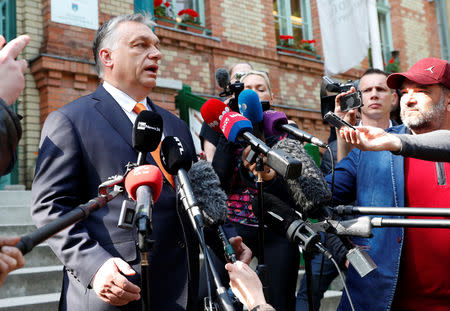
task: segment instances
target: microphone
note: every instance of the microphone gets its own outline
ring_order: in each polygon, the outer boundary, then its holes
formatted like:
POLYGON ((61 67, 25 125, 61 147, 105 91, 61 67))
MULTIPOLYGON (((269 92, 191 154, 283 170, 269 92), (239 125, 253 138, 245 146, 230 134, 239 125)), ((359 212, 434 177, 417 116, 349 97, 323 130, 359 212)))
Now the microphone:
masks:
POLYGON ((236 256, 234 250, 228 240, 222 226, 225 222, 227 218, 228 209, 226 204, 227 196, 220 186, 220 181, 210 162, 200 160, 192 165, 192 167, 188 174, 189 179, 192 186, 193 192, 198 201, 206 225, 210 227, 217 227, 218 233, 223 246, 225 256, 228 262, 236 262, 236 256))
POLYGON ((238 98, 238 104, 240 113, 246 118, 250 120, 254 128, 254 132, 257 137, 263 139, 264 128, 263 127, 263 112, 261 103, 258 94, 252 90, 248 89, 241 92, 238 98))
POLYGON ((295 140, 286 138, 274 144, 274 148, 278 148, 283 151, 292 155, 299 159, 302 164, 302 171, 300 176, 295 179, 287 180, 288 189, 295 201, 300 213, 308 215, 320 211, 325 204, 326 206, 331 198, 331 193, 321 171, 303 147, 295 140))
MULTIPOLYGON (((329 258, 332 256, 320 243, 321 239, 320 235, 314 230, 312 228, 308 222, 303 221, 297 213, 286 203, 272 194, 265 192, 263 193, 264 213, 264 220, 266 221, 266 225, 276 232, 288 238, 288 240, 301 246, 304 251, 319 251, 329 258)), ((258 210, 254 209, 253 211, 257 217, 259 217, 258 210)))
POLYGON ((287 116, 282 112, 269 110, 263 112, 264 120, 264 131, 271 135, 281 135, 285 133, 291 134, 293 136, 302 141, 305 141, 323 148, 328 148, 328 145, 319 139, 306 132, 299 129, 293 126, 288 124, 287 116))
POLYGON ((279 174, 285 178, 291 179, 292 178, 297 178, 301 173, 301 169, 302 163, 297 159, 282 150, 271 149, 262 141, 252 134, 251 135, 252 127, 251 122, 240 114, 233 112, 228 112, 221 118, 220 127, 227 140, 234 142, 239 138, 246 140, 252 147, 252 149, 264 154, 267 158, 266 164, 276 171, 279 174))
MULTIPOLYGON (((146 163, 146 157, 148 153, 154 151, 158 146, 161 140, 163 129, 163 121, 161 116, 157 113, 152 111, 144 110, 139 113, 133 126, 132 139, 132 146, 134 150, 138 152, 137 164, 133 164, 127 165, 127 175, 131 168, 143 165, 146 163)), ((118 227, 124 229, 134 229, 134 217, 138 207, 131 201, 126 199, 123 200, 120 214, 118 222, 118 227)))
POLYGON ((220 130, 220 121, 224 114, 232 110, 224 103, 217 99, 210 99, 205 102, 201 108, 201 113, 202 117, 209 127, 214 130, 220 134, 223 132, 220 130))
POLYGON ((168 173, 173 175, 177 175, 181 192, 182 192, 181 199, 185 208, 189 215, 189 216, 193 218, 198 228, 203 228, 203 219, 197 201, 193 192, 191 186, 187 173, 191 168, 192 162, 192 158, 188 148, 185 143, 181 141, 178 137, 168 136, 162 142, 160 151, 162 164, 168 173))
POLYGON ((147 153, 156 150, 161 140, 162 135, 163 131, 163 121, 161 116, 157 113, 152 111, 144 110, 138 114, 133 127, 132 139, 132 143, 133 149, 139 152, 137 162, 138 166, 144 164, 147 153))
MULTIPOLYGON (((152 231, 152 211, 154 204, 158 199, 162 189, 163 181, 162 173, 158 167, 154 165, 141 165, 131 170, 125 177, 124 187, 129 195, 136 202, 135 211, 137 212, 136 217, 138 230, 145 228, 150 234, 152 231)), ((141 246, 141 241, 138 242, 141 246)))
POLYGON ((220 68, 216 70, 215 77, 218 85, 222 88, 227 88, 230 82, 230 78, 229 74, 227 70, 223 68, 220 68))

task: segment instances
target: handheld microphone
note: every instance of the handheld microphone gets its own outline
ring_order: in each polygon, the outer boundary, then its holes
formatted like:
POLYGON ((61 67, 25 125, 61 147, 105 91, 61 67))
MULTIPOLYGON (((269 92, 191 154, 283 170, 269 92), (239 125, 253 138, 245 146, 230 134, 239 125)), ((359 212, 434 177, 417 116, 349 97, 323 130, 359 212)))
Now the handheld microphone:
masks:
POLYGON ((162 173, 158 167, 154 165, 141 165, 131 170, 125 177, 125 188, 130 197, 136 202, 135 210, 136 212, 136 218, 138 230, 145 227, 149 234, 152 232, 152 211, 154 204, 158 199, 162 189, 163 181, 162 173))
POLYGON ((291 134, 293 136, 302 141, 305 141, 323 148, 328 148, 328 145, 319 139, 306 132, 288 124, 288 120, 286 116, 283 112, 268 110, 263 112, 264 118, 264 131, 271 135, 281 135, 285 133, 291 134))
POLYGON ((264 135, 263 120, 263 111, 261 103, 258 94, 252 90, 248 89, 241 92, 238 98, 238 104, 240 113, 246 118, 251 121, 254 129, 254 133, 258 138, 263 139, 264 135))
POLYGON ((273 149, 269 148, 266 144, 251 133, 252 127, 251 122, 240 114, 233 112, 228 112, 221 119, 220 127, 224 135, 229 141, 236 142, 238 138, 244 139, 251 145, 252 149, 263 154, 267 157, 266 165, 269 166, 282 176, 289 179, 298 177, 301 173, 301 169, 302 163, 296 158, 282 150, 273 149))
POLYGON ((133 127, 132 142, 133 149, 139 152, 137 161, 137 165, 141 165, 145 164, 145 160, 147 153, 156 150, 161 140, 162 135, 163 131, 163 121, 161 116, 157 113, 152 111, 144 110, 138 114, 133 127))
POLYGON ((296 179, 287 180, 288 189, 294 199, 298 208, 301 213, 310 216, 316 212, 321 212, 322 206, 327 205, 331 197, 331 193, 321 171, 303 147, 296 140, 285 138, 275 144, 274 148, 278 148, 294 156, 303 163, 301 175, 296 179))
MULTIPOLYGON (((130 168, 146 164, 146 157, 148 153, 156 150, 161 140, 163 129, 163 121, 161 116, 157 113, 152 111, 144 110, 139 113, 133 126, 132 139, 132 145, 134 150, 138 152, 138 156, 136 164, 133 164, 127 167, 129 171, 130 168)), ((118 222, 118 227, 120 228, 129 230, 134 228, 134 217, 138 207, 130 200, 123 200, 120 214, 118 222)))
MULTIPOLYGON (((264 220, 266 221, 266 225, 276 232, 288 238, 288 240, 301 246, 304 251, 321 251, 326 257, 331 257, 331 254, 320 244, 321 236, 310 226, 309 222, 304 222, 295 211, 284 202, 272 194, 266 192, 263 193, 264 213, 264 220)), ((257 217, 260 217, 256 208, 253 211, 257 217)))
POLYGON ((169 174, 177 175, 179 183, 181 195, 181 199, 185 208, 189 215, 194 221, 198 229, 199 228, 203 228, 203 219, 197 201, 193 192, 191 186, 187 173, 191 168, 192 162, 192 157, 186 144, 177 137, 171 136, 166 136, 162 143, 160 152, 162 164, 169 174))
POLYGON ((210 99, 205 102, 201 108, 201 114, 203 119, 207 124, 210 128, 214 130, 220 134, 223 132, 220 130, 220 123, 221 119, 225 113, 232 111, 226 104, 217 99, 210 99))
POLYGON ((217 227, 219 237, 223 246, 225 256, 228 262, 236 262, 236 256, 234 250, 228 240, 222 226, 225 222, 227 218, 228 209, 226 204, 227 196, 220 186, 220 181, 210 162, 201 160, 193 164, 191 169, 188 174, 194 194, 198 201, 206 225, 210 227, 217 227))

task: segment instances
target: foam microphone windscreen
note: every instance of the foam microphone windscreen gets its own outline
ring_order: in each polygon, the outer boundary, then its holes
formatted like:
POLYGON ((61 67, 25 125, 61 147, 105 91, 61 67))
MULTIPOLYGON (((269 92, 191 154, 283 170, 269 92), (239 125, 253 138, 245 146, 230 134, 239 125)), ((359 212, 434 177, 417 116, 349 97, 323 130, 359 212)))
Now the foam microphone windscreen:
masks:
POLYGON ((192 159, 191 154, 186 144, 177 137, 171 136, 166 136, 161 144, 160 152, 162 165, 167 172, 172 175, 176 175, 179 169, 183 169, 188 172, 191 167, 192 163, 192 159))
POLYGON ((162 135, 163 131, 163 121, 161 116, 157 113, 152 111, 144 110, 138 114, 133 127, 132 142, 133 147, 136 151, 141 152, 151 152, 155 150, 158 146, 161 140, 162 135))
POLYGON ((322 207, 328 203, 331 198, 331 193, 325 180, 320 170, 301 144, 296 140, 285 138, 274 145, 273 149, 280 149, 294 156, 302 162, 302 175, 296 179, 287 179, 288 189, 302 214, 312 213, 316 210, 319 211, 322 207))
POLYGON ((223 68, 218 68, 215 74, 216 81, 221 88, 226 88, 228 85, 230 81, 230 77, 228 72, 227 70, 223 68))
POLYGON ((220 121, 224 114, 232 110, 224 103, 217 99, 210 99, 205 102, 201 108, 201 114, 203 119, 208 125, 212 129, 219 133, 222 133, 220 129, 220 121))
POLYGON ((254 90, 246 89, 239 94, 238 101, 239 110, 241 114, 255 124, 263 121, 263 112, 261 103, 258 95, 254 90))
POLYGON ((127 192, 133 200, 136 200, 136 192, 139 186, 148 186, 152 189, 153 195, 153 201, 156 203, 160 195, 163 183, 163 179, 162 174, 160 170, 157 166, 153 165, 142 165, 135 168, 128 173, 125 178, 125 188, 127 192))
POLYGON ((227 112, 222 118, 220 122, 220 128, 227 140, 235 143, 242 132, 251 132, 253 129, 252 124, 250 121, 240 114, 235 112, 227 112))
POLYGON ((288 124, 288 120, 285 114, 282 112, 272 110, 268 110, 263 112, 264 130, 265 133, 270 136, 277 136, 282 135, 285 133, 279 130, 276 128, 280 125, 284 124, 288 124))
MULTIPOLYGON (((263 192, 263 202, 264 218, 264 222, 269 228, 283 236, 286 236, 287 229, 293 221, 300 218, 290 206, 279 198, 272 194, 267 192, 263 192), (283 219, 280 219, 272 214, 268 213, 269 211, 277 215, 283 219)), ((257 205, 257 197, 255 197, 252 202, 252 210, 256 217, 259 218, 259 211, 257 205)))
POLYGON ((192 165, 192 167, 188 173, 188 177, 195 197, 200 206, 204 219, 206 226, 221 225, 226 221, 228 211, 226 202, 227 200, 227 196, 220 186, 220 181, 210 162, 200 160, 192 165))

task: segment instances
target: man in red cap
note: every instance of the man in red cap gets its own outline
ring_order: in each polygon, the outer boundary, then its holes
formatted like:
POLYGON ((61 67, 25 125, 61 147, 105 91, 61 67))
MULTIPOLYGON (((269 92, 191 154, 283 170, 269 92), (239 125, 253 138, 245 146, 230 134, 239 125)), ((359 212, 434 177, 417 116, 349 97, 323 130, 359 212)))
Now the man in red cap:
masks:
MULTIPOLYGON (((353 238, 354 244, 362 246, 379 267, 361 279, 353 267, 349 267, 346 280, 351 298, 356 310, 449 310, 450 285, 448 280, 450 256, 448 249, 450 242, 450 233, 449 229, 425 228, 399 228, 394 227, 373 229, 373 238, 353 238)), ((334 202, 338 204, 350 204, 356 199, 356 206, 389 206, 402 208, 415 207, 434 207, 449 208, 450 186, 450 163, 434 162, 405 157, 386 151, 371 152, 354 149, 336 166, 334 202)), ((427 58, 419 61, 406 72, 392 74, 387 79, 387 84, 391 89, 401 89, 401 117, 404 124, 388 129, 387 132, 398 134, 418 134, 450 129, 450 66, 446 61, 434 58, 427 58)), ((348 296, 344 293, 338 310, 350 310, 350 304, 348 296)), ((331 186, 331 176, 327 176, 327 180, 331 186)), ((424 217, 406 217, 410 218, 426 218, 424 217)))

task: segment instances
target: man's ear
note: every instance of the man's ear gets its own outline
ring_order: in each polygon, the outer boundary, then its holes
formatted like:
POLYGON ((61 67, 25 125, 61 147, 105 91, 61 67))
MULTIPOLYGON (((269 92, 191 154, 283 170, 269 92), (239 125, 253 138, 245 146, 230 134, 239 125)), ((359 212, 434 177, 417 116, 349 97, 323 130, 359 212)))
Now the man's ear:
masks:
POLYGON ((104 48, 100 50, 99 54, 99 58, 102 63, 103 67, 107 67, 111 68, 113 65, 112 52, 110 49, 104 48))
POLYGON ((398 102, 399 104, 398 99, 399 95, 398 94, 394 89, 392 92, 392 99, 391 108, 397 107, 396 106, 398 102))

